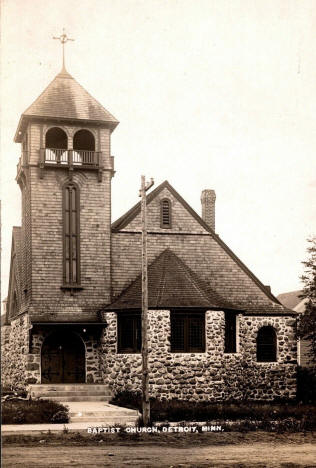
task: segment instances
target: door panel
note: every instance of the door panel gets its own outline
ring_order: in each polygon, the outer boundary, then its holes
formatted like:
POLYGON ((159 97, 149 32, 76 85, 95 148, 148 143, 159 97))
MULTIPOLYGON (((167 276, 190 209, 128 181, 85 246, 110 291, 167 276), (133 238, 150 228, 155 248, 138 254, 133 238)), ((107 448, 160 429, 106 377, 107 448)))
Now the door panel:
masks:
POLYGON ((42 383, 85 383, 85 350, 83 342, 79 336, 71 332, 63 333, 54 333, 48 337, 44 342, 42 348, 41 364, 42 370, 42 383))

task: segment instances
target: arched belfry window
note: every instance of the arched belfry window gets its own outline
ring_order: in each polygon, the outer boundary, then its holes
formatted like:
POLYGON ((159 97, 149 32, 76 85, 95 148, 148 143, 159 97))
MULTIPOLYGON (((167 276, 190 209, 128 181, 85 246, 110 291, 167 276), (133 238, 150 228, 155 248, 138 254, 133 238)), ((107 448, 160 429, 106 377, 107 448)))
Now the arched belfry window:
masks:
POLYGON ((77 151, 80 150, 91 151, 95 151, 95 140, 93 135, 90 131, 86 130, 80 130, 75 133, 73 140, 73 149, 77 151))
POLYGON ((67 148, 68 144, 67 135, 62 129, 57 127, 53 127, 48 130, 45 136, 45 162, 54 164, 58 163, 67 164, 68 160, 67 152, 67 148))
POLYGON ((164 228, 171 228, 171 203, 169 199, 166 198, 161 200, 161 227, 164 228))
POLYGON ((265 326, 260 328, 258 332, 257 339, 257 362, 275 362, 277 359, 277 338, 275 330, 272 326, 265 326))
POLYGON ((53 127, 48 130, 45 137, 45 148, 56 149, 67 149, 67 135, 62 129, 57 127, 53 127))
POLYGON ((64 285, 80 285, 80 230, 79 220, 80 202, 79 187, 73 183, 69 183, 64 186, 63 195, 63 208, 64 238, 64 285))

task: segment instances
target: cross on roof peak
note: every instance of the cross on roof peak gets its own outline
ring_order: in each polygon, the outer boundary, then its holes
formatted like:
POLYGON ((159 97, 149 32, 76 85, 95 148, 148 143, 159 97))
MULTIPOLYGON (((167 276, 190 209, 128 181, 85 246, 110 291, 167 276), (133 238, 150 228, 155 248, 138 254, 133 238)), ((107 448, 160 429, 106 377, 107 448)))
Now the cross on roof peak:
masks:
POLYGON ((65 31, 65 27, 64 29, 63 27, 62 34, 58 37, 53 36, 53 39, 59 40, 61 42, 62 46, 62 71, 66 71, 65 66, 65 44, 69 41, 74 41, 75 39, 68 37, 65 31))

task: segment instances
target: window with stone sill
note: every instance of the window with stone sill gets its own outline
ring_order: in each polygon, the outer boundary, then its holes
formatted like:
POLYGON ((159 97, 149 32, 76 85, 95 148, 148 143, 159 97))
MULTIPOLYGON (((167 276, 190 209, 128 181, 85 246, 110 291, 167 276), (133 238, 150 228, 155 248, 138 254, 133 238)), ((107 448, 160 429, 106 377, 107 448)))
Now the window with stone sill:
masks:
POLYGON ((277 337, 275 329, 271 326, 264 326, 258 330, 257 339, 257 362, 277 362, 277 337))
POLYGON ((126 354, 135 353, 141 353, 141 313, 135 313, 121 312, 117 314, 118 330, 118 338, 117 349, 118 353, 126 354))
POLYGON ((200 353, 205 351, 205 312, 194 312, 188 313, 175 311, 177 312, 171 312, 171 352, 178 353, 200 353))

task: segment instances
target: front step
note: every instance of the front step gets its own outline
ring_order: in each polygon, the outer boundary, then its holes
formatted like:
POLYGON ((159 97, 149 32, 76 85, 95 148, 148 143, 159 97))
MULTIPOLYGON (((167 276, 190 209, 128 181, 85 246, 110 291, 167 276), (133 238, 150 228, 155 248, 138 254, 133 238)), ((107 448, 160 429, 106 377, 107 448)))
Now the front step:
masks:
POLYGON ((110 401, 112 396, 109 388, 107 385, 97 384, 39 384, 35 385, 30 385, 28 390, 31 398, 40 398, 63 402, 68 401, 110 401))

